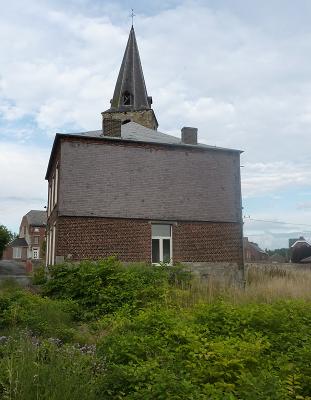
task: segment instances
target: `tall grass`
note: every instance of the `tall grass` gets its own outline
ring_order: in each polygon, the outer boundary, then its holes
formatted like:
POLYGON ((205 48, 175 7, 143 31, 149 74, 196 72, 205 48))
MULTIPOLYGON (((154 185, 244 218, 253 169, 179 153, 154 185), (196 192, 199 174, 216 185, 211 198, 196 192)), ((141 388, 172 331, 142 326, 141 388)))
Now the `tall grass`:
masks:
POLYGON ((236 304, 247 303, 271 303, 278 300, 297 299, 311 301, 311 270, 292 270, 275 267, 250 266, 246 269, 245 278, 246 280, 244 288, 225 283, 221 280, 211 276, 207 279, 201 279, 197 277, 188 282, 176 282, 173 289, 168 296, 168 304, 173 304, 188 308, 201 303, 206 303, 210 304, 220 299, 236 304))

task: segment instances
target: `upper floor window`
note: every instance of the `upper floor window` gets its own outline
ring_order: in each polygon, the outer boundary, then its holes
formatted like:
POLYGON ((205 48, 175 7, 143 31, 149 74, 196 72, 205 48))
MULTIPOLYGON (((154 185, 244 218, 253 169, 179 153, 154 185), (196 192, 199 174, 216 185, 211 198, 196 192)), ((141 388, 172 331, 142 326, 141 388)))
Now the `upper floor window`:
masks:
POLYGON ((39 232, 39 228, 38 227, 34 227, 34 232, 39 232))
POLYGON ((33 244, 39 244, 39 236, 34 236, 33 240, 33 244))
POLYGON ((50 214, 57 203, 58 197, 58 183, 59 169, 58 165, 57 165, 54 173, 49 183, 48 198, 48 215, 50 215, 50 214))

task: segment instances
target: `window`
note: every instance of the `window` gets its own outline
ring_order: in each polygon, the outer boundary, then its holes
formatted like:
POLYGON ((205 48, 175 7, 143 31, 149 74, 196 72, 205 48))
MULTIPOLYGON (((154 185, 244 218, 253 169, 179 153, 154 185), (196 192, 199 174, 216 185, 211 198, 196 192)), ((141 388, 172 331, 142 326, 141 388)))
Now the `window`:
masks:
POLYGON ((132 103, 132 96, 129 91, 125 91, 123 94, 123 105, 131 105, 132 103))
POLYGON ((58 204, 57 203, 58 197, 58 179, 59 171, 58 166, 57 164, 55 172, 55 176, 54 193, 54 205, 58 204))
POLYGON ((157 224, 152 224, 152 263, 157 264, 161 262, 170 263, 172 262, 172 250, 171 225, 157 224))
POLYGON ((39 249, 37 248, 33 248, 33 249, 32 253, 33 251, 32 258, 35 259, 39 259, 39 249))
POLYGON ((33 244, 39 244, 39 236, 34 236, 33 240, 33 244))
POLYGON ((35 227, 34 230, 34 232, 39 232, 39 228, 37 227, 35 227))
POLYGON ((22 248, 20 247, 13 247, 13 258, 21 258, 22 254, 22 248))

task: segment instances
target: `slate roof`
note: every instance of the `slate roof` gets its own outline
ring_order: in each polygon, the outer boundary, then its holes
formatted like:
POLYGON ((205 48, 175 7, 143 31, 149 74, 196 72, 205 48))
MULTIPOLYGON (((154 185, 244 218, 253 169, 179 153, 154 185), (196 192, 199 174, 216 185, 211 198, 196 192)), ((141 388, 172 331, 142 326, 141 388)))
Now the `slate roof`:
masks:
POLYGON ((45 226, 47 221, 47 215, 46 211, 36 210, 30 210, 26 215, 27 220, 29 225, 34 226, 45 226))
POLYGON ((59 135, 68 135, 86 137, 102 138, 108 140, 121 140, 138 142, 153 143, 165 144, 172 145, 177 145, 189 147, 199 148, 206 149, 221 150, 241 152, 240 150, 223 148, 222 147, 212 146, 200 143, 196 145, 185 144, 181 142, 180 138, 151 129, 145 127, 137 123, 133 122, 130 122, 121 126, 121 137, 112 137, 104 136, 102 130, 90 131, 77 133, 63 134, 59 135))
POLYGON ((311 245, 308 241, 304 240, 296 240, 291 246, 291 248, 295 247, 297 243, 298 244, 305 244, 310 247, 311 247, 311 245))
POLYGON ((28 247, 28 244, 26 240, 24 239, 26 238, 16 238, 11 242, 10 242, 8 246, 13 247, 28 247))
POLYGON ((308 257, 301 260, 300 259, 300 263, 311 263, 311 256, 308 257))
POLYGON ((144 77, 134 30, 133 25, 132 27, 129 36, 126 48, 120 69, 115 88, 109 111, 129 111, 151 109, 151 98, 148 98, 144 77), (128 92, 131 104, 127 105, 124 104, 124 93, 128 92))

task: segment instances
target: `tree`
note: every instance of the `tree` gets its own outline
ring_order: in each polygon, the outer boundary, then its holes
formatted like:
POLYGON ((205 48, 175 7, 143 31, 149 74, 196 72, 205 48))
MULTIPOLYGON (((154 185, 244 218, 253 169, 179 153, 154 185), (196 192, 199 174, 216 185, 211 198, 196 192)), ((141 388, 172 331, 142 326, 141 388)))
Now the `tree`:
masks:
POLYGON ((13 239, 15 235, 3 225, 0 225, 0 259, 2 258, 3 252, 7 244, 13 239))

